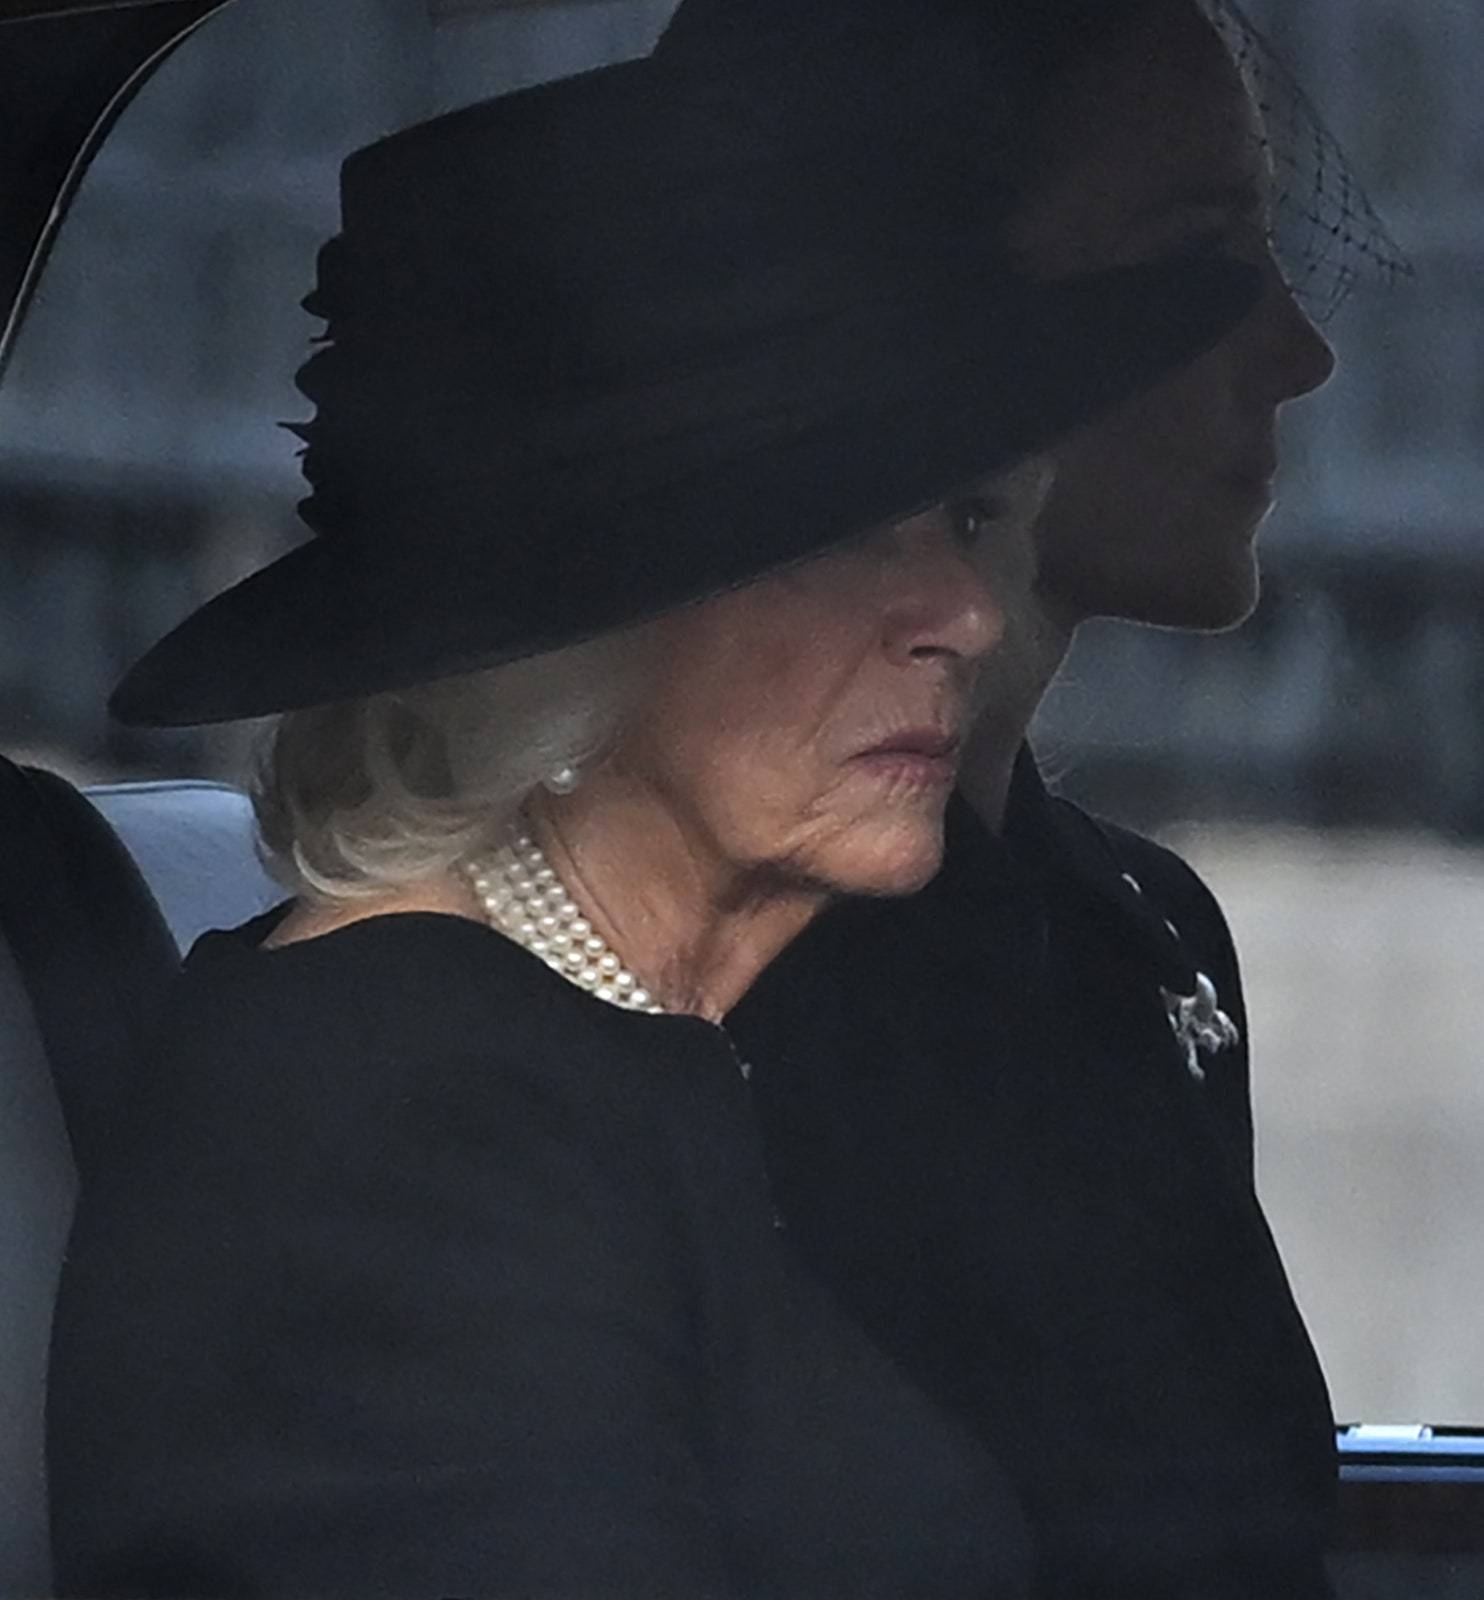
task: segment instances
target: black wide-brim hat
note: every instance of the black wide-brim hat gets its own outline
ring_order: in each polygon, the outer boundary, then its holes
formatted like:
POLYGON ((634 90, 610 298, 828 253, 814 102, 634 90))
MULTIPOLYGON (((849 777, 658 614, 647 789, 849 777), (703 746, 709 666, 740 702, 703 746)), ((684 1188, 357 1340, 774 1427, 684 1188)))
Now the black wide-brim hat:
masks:
POLYGON ((252 717, 410 686, 554 650, 728 590, 927 508, 1087 422, 1211 347, 1247 313, 1262 291, 1256 269, 1223 259, 1179 259, 1047 284, 1016 272, 998 237, 1019 176, 1009 158, 1014 110, 1052 47, 1057 12, 1096 9, 1095 0, 686 0, 654 57, 481 104, 410 130, 353 155, 342 173, 343 231, 324 251, 311 308, 328 319, 326 342, 299 380, 318 412, 304 431, 311 497, 300 510, 317 537, 199 609, 137 664, 114 694, 113 711, 128 723, 169 726, 252 717))

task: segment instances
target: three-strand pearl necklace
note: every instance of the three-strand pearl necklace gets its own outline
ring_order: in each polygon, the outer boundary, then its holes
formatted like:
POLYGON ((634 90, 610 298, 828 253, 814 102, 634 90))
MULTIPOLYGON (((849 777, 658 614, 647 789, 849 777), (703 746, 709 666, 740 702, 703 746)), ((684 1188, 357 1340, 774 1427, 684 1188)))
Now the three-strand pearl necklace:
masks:
POLYGON ((659 1014, 664 1010, 598 934, 556 874, 542 850, 527 833, 513 830, 507 842, 486 860, 467 862, 464 869, 492 927, 515 941, 574 984, 606 1002, 630 1010, 659 1014))

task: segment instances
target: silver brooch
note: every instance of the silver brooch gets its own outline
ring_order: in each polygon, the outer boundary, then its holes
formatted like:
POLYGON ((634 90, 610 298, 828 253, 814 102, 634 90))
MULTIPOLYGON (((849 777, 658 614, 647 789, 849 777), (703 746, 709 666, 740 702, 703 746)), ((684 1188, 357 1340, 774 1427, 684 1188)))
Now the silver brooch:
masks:
POLYGON ((1197 1082, 1205 1082, 1206 1070, 1201 1055, 1214 1055, 1240 1044, 1240 1031, 1228 1015, 1220 1009, 1217 990, 1210 978, 1203 973, 1196 973, 1196 993, 1183 997, 1168 990, 1162 990, 1173 1033, 1185 1052, 1187 1070, 1197 1082))

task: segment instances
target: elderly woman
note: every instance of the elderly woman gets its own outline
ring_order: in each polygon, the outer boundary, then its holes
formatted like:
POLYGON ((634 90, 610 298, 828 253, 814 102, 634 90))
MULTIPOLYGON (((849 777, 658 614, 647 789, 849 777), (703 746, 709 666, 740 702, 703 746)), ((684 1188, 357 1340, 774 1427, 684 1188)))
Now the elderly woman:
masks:
POLYGON ((987 8, 955 0, 689 0, 654 59, 466 111, 374 146, 346 166, 343 235, 325 250, 317 299, 329 340, 307 369, 311 543, 204 608, 135 669, 117 703, 133 719, 172 723, 283 712, 260 791, 264 839, 294 898, 267 918, 197 945, 162 1032, 155 1068, 85 1187, 58 1313, 50 1413, 57 1566, 69 1594, 582 1597, 973 1597, 1024 1595, 1034 1562, 1020 1505, 985 1444, 893 1363, 802 1263, 778 1215, 728 1014, 785 946, 842 897, 908 895, 933 878, 979 667, 1002 630, 982 561, 994 540, 1022 538, 1047 484, 1035 451, 1217 340, 1255 300, 1256 273, 1213 252, 1057 281, 1016 273, 998 243, 1004 185, 994 107, 1037 94, 1063 40, 1047 3, 987 8))

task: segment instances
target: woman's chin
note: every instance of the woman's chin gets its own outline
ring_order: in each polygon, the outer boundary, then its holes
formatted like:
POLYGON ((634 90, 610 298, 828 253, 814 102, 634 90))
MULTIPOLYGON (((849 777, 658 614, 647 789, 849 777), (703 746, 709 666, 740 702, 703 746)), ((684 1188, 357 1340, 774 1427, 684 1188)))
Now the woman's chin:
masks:
POLYGON ((1218 633, 1234 629, 1249 619, 1261 598, 1260 569, 1255 547, 1249 545, 1227 552, 1225 558, 1164 575, 1161 581, 1150 580, 1142 585, 1129 584, 1108 606, 1096 608, 1095 613, 1149 626, 1189 632, 1218 633))
POLYGON ((902 820, 859 839, 842 849, 822 874, 836 893, 845 896, 891 897, 913 895, 927 886, 939 872, 943 861, 943 832, 941 815, 934 819, 902 820))

